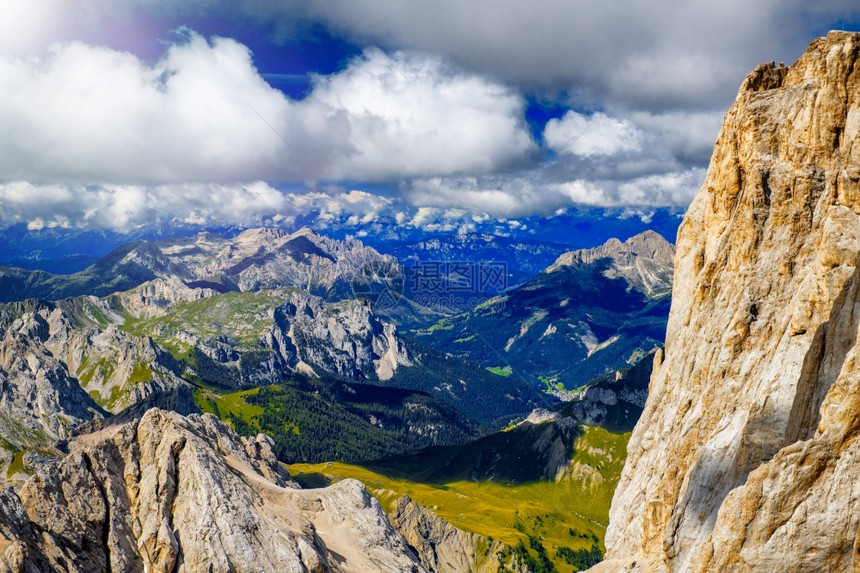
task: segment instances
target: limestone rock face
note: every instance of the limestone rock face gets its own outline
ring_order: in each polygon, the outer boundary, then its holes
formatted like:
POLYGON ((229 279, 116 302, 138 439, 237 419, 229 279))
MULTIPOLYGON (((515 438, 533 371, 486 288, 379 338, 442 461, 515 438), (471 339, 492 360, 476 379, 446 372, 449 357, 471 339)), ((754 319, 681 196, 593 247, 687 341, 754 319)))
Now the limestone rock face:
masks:
POLYGON ((395 326, 374 314, 369 302, 361 300, 346 301, 335 304, 327 304, 320 298, 301 291, 290 291, 285 302, 271 313, 272 324, 263 341, 265 346, 272 349, 277 361, 276 367, 314 373, 327 372, 356 379, 390 379, 399 366, 411 366, 413 360, 395 326))
POLYGON ((679 229, 672 302, 663 361, 658 353, 645 409, 628 445, 629 455, 611 508, 606 561, 598 570, 739 571, 851 571, 860 567, 860 402, 860 273, 860 34, 833 32, 816 41, 792 67, 762 65, 747 77, 725 119, 705 181, 679 229))
POLYGON ((11 488, 0 493, 0 571, 208 571, 303 572, 344 571, 420 572, 424 570, 392 526, 380 507, 359 482, 348 480, 322 490, 294 490, 287 474, 277 466, 268 439, 243 440, 212 415, 182 416, 153 408, 137 421, 77 437, 69 443, 69 454, 61 461, 40 470, 23 485, 17 496, 11 488))

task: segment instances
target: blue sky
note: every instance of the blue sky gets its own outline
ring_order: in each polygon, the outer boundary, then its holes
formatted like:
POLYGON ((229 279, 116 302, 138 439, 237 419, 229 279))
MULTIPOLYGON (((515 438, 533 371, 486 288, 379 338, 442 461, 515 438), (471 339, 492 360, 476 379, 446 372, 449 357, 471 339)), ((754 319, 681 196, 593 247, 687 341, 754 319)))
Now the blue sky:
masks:
POLYGON ((616 0, 612 2, 502 0, 386 2, 379 0, 113 0, 35 0, 0 4, 0 227, 133 230, 156 224, 206 227, 283 225, 309 220, 319 227, 359 232, 381 225, 413 231, 471 231, 493 222, 532 221, 585 207, 637 214, 646 221, 660 208, 684 209, 701 183, 719 124, 745 74, 761 61, 794 61, 814 38, 833 28, 857 29, 860 9, 856 2, 782 0, 698 2, 616 0))

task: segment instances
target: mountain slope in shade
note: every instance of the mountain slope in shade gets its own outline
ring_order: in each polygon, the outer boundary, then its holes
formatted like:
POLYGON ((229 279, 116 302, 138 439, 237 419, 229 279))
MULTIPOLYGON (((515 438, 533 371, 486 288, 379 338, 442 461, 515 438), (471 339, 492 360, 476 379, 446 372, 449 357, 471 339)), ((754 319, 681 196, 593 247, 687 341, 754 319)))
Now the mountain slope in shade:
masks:
MULTIPOLYGON (((599 560, 612 494, 623 466, 628 433, 617 434, 598 427, 583 425, 563 414, 540 412, 518 426, 460 446, 430 449, 416 454, 356 464, 296 464, 289 467, 296 480, 305 485, 330 483, 340 479, 359 478, 378 499, 426 565, 439 564, 438 570, 459 571, 441 567, 443 562, 470 563, 486 549, 487 543, 501 542, 504 546, 498 556, 509 571, 521 565, 525 571, 546 570, 571 571, 591 566, 599 560), (404 493, 425 509, 401 505, 404 493), (435 555, 426 548, 434 542, 442 544, 435 555), (423 531, 427 541, 414 539, 423 531)), ((483 566, 479 558, 474 569, 483 566)))
POLYGON ((130 289, 150 280, 176 278, 194 286, 210 288, 220 291, 248 291, 293 286, 333 299, 351 298, 354 277, 367 265, 396 267, 398 263, 392 257, 384 256, 357 241, 338 241, 321 236, 309 229, 304 228, 291 234, 275 229, 250 229, 229 240, 206 232, 193 237, 151 242, 140 240, 122 246, 83 271, 69 275, 54 275, 44 272, 4 267, 0 268, 0 302, 37 298, 53 300, 80 295, 102 296, 130 289))
POLYGON ((39 471, 16 492, 8 488, 0 494, 0 566, 10 571, 214 571, 243 570, 265 571, 419 572, 424 570, 375 501, 357 481, 346 481, 322 490, 298 490, 271 454, 271 442, 264 437, 242 440, 214 416, 182 416, 151 409, 140 421, 106 428, 97 433, 79 436, 68 444, 69 454, 39 471))
POLYGON ((415 333, 421 342, 488 367, 501 368, 500 374, 515 374, 538 386, 562 384, 567 389, 577 388, 595 378, 633 364, 662 343, 668 311, 674 247, 656 233, 644 232, 623 243, 615 239, 599 247, 566 253, 534 279, 466 313, 441 320, 431 327, 415 333))
POLYGON ((860 371, 860 313, 860 33, 833 32, 815 41, 794 65, 761 64, 745 79, 723 125, 704 184, 691 205, 679 232, 672 306, 663 361, 657 360, 645 409, 628 445, 628 458, 612 504, 607 541, 608 559, 598 571, 857 571, 860 566, 860 371))

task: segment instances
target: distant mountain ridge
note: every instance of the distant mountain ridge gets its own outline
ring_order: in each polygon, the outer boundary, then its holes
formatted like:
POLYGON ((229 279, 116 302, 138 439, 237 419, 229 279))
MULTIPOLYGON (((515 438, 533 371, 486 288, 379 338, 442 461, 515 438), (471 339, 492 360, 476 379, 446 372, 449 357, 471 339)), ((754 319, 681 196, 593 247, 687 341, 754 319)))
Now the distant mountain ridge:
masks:
POLYGON ((623 242, 613 239, 598 247, 565 253, 537 277, 463 314, 444 318, 430 327, 416 332, 417 339, 432 347, 467 358, 504 375, 520 376, 535 384, 555 389, 560 382, 569 391, 596 378, 634 364, 662 343, 669 311, 674 247, 658 234, 646 231, 623 242))
POLYGON ((655 231, 646 231, 632 237, 624 242, 614 238, 595 248, 577 250, 563 254, 545 271, 549 274, 564 267, 593 264, 600 260, 611 260, 611 266, 603 274, 608 278, 623 278, 635 289, 652 298, 663 297, 671 292, 675 247, 655 231))
POLYGON ((224 291, 248 291, 287 286, 295 286, 332 299, 352 298, 352 279, 366 265, 398 265, 396 260, 354 240, 340 241, 321 236, 307 227, 290 234, 279 229, 249 229, 230 240, 206 232, 194 236, 153 242, 140 240, 123 245, 83 271, 68 275, 54 275, 45 272, 0 266, 0 302, 37 298, 53 300, 80 295, 102 296, 130 289, 157 278, 177 278, 188 284, 224 291))

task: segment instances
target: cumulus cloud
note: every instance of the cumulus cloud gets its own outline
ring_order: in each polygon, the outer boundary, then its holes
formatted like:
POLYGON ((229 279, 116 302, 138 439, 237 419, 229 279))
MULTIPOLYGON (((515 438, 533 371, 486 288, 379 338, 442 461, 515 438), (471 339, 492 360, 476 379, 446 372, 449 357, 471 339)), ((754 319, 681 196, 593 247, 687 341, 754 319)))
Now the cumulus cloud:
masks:
POLYGON ((544 135, 547 146, 560 153, 568 153, 584 157, 600 155, 612 155, 626 151, 636 151, 640 149, 642 136, 641 132, 627 120, 613 118, 599 112, 588 116, 569 110, 562 118, 550 120, 545 126, 544 135))
POLYGON ((485 172, 524 158, 535 146, 522 118, 525 100, 510 89, 462 71, 428 55, 372 50, 351 62, 342 73, 316 79, 313 92, 304 101, 292 101, 266 83, 255 68, 248 48, 224 37, 207 40, 187 30, 182 41, 169 47, 164 57, 152 65, 126 52, 78 43, 57 45, 43 59, 0 57, 0 156, 0 179, 48 182, 99 182, 115 184, 154 184, 202 181, 355 179, 374 180, 468 171, 485 172))
POLYGON ((24 222, 31 228, 56 227, 73 229, 94 228, 106 228, 120 231, 138 228, 159 221, 205 226, 229 225, 250 226, 276 223, 295 212, 293 206, 283 193, 262 182, 234 185, 191 183, 187 184, 147 186, 141 185, 89 184, 85 185, 51 184, 39 185, 21 181, 0 183, 0 225, 5 226, 24 222))
POLYGON ((326 193, 324 192, 290 193, 286 196, 296 216, 314 216, 316 226, 323 228, 330 226, 346 226, 353 227, 375 223, 384 217, 388 215, 393 203, 392 199, 360 190, 351 190, 347 192, 326 193))
POLYGON ((231 226, 250 227, 265 225, 296 226, 299 219, 311 220, 318 228, 337 227, 360 227, 376 223, 390 216, 389 211, 395 201, 389 198, 359 190, 320 192, 300 192, 279 190, 262 181, 240 184, 196 183, 153 185, 84 185, 52 184, 38 185, 21 181, 0 183, 0 228, 24 222, 30 229, 53 228, 79 229, 98 228, 126 231, 158 222, 205 227, 231 226))
POLYGON ((513 0, 419 0, 394 8, 384 0, 36 0, 0 5, 0 225, 23 221, 35 226, 134 226, 165 218, 201 225, 278 223, 313 213, 320 225, 374 226, 387 217, 407 227, 442 229, 485 222, 488 218, 550 213, 573 204, 607 207, 685 205, 699 186, 723 114, 743 76, 760 60, 793 60, 830 22, 860 17, 860 6, 847 0, 680 3, 671 0, 594 2, 551 0, 524 3, 513 0), (241 18, 288 41, 298 29, 321 25, 367 49, 332 76, 314 76, 307 97, 292 100, 263 80, 247 47, 228 38, 206 39, 185 29, 175 43, 153 50, 155 35, 202 14, 211 19, 241 18), (536 143, 524 121, 527 93, 570 108, 562 117, 548 121, 536 143), (345 181, 386 183, 392 196, 334 189, 345 181), (281 192, 282 182, 307 182, 309 188, 329 191, 281 192))
POLYGON ((350 154, 335 176, 374 179, 444 173, 489 171, 507 163, 521 161, 534 151, 535 147, 524 121, 525 99, 513 90, 475 75, 466 74, 437 58, 418 53, 400 52, 389 55, 371 48, 341 73, 315 79, 313 93, 299 105, 342 119, 346 124, 350 154))

